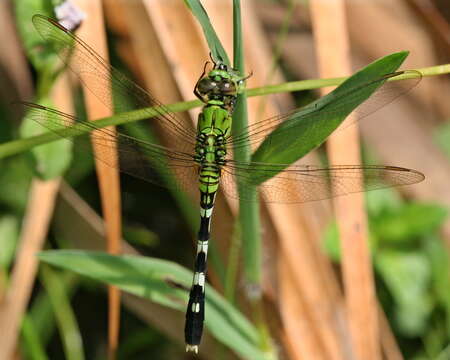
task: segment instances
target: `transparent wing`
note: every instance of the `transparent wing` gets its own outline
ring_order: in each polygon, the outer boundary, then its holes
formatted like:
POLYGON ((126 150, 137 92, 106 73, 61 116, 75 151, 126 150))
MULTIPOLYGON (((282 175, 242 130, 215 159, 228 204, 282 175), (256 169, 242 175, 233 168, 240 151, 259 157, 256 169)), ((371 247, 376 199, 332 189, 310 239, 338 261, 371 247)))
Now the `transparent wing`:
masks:
POLYGON ((259 184, 259 179, 266 179, 269 174, 278 175, 258 186, 267 202, 282 203, 299 203, 325 199, 347 194, 389 187, 418 183, 425 178, 423 174, 414 170, 391 166, 373 166, 339 165, 326 168, 318 166, 256 163, 248 163, 228 161, 227 165, 223 167, 221 181, 223 191, 232 198, 240 198, 244 200, 252 200, 247 198, 244 190, 240 195, 233 183, 237 181, 244 186, 259 184))
MULTIPOLYGON (((333 99, 323 107, 311 105, 301 108, 294 109, 293 111, 259 121, 247 127, 245 131, 234 135, 228 139, 228 144, 234 147, 244 146, 247 144, 255 144, 261 141, 282 123, 286 124, 284 130, 279 132, 277 136, 283 137, 286 132, 296 132, 296 127, 300 127, 302 123, 327 119, 344 112, 362 101, 366 96, 363 90, 370 87, 380 85, 380 87, 365 101, 360 104, 353 112, 356 116, 356 120, 362 119, 385 106, 412 89, 421 81, 421 73, 413 70, 408 70, 389 74, 373 79, 369 79, 362 85, 351 88, 333 99), (391 81, 401 77, 404 80, 391 81), (333 110, 326 110, 331 107, 333 110)), ((313 127, 310 131, 314 131, 313 127)))
POLYGON ((198 176, 198 169, 192 154, 169 149, 163 146, 146 142, 126 135, 114 129, 100 128, 92 121, 80 121, 75 117, 47 107, 31 103, 22 103, 29 110, 26 117, 35 121, 63 138, 72 141, 77 137, 77 147, 84 151, 92 151, 91 144, 96 145, 95 157, 102 162, 121 171, 130 175, 158 185, 175 189, 188 190, 195 186, 198 176))
POLYGON ((111 109, 116 109, 118 113, 130 110, 128 105, 120 103, 120 99, 131 99, 138 108, 156 107, 157 117, 154 116, 154 111, 147 110, 149 117, 154 119, 164 130, 173 135, 177 143, 172 147, 183 150, 190 149, 195 142, 195 131, 172 113, 148 92, 132 81, 115 68, 111 66, 86 43, 52 19, 41 15, 34 15, 32 22, 39 33, 54 50, 62 60, 103 104, 111 109), (112 103, 112 89, 121 96, 114 97, 114 107, 112 103))

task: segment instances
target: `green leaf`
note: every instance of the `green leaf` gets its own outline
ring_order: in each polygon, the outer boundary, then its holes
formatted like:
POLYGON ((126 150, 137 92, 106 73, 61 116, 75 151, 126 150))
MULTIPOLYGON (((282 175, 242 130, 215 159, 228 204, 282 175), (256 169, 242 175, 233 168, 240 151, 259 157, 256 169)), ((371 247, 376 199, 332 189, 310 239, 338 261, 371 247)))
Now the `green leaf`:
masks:
POLYGON ((50 1, 44 0, 22 0, 20 1, 15 1, 15 13, 19 32, 21 36, 22 42, 27 55, 34 67, 41 71, 42 69, 55 64, 57 60, 57 55, 47 47, 44 40, 35 29, 31 21, 33 15, 38 14, 44 14, 48 16, 53 16, 52 5, 50 1))
POLYGON ((10 215, 5 215, 0 218, 0 271, 7 271, 14 258, 15 250, 18 241, 19 235, 19 221, 17 217, 10 215))
MULTIPOLYGON (((121 289, 135 295, 144 297, 155 302, 184 312, 187 302, 188 292, 192 279, 192 272, 172 262, 153 258, 123 255, 118 257, 99 252, 77 251, 46 251, 39 254, 39 258, 44 262, 70 270, 93 279, 117 286, 121 289)), ((227 302, 211 287, 207 286, 206 315, 205 324, 215 338, 228 346, 245 359, 265 359, 257 346, 258 337, 256 330, 240 312, 227 302)))
POLYGON ((385 243, 398 243, 408 241, 412 238, 421 236, 437 229, 447 219, 448 211, 443 207, 433 204, 409 203, 395 209, 391 209, 374 218, 372 224, 372 229, 378 238, 385 243))
POLYGON ((33 320, 29 314, 25 313, 22 321, 21 336, 21 352, 26 356, 25 358, 32 360, 49 360, 45 352, 45 349, 40 338, 40 334, 37 330, 35 324, 33 320))
POLYGON ((66 359, 71 360, 84 360, 85 356, 84 355, 83 344, 81 334, 75 315, 70 303, 69 295, 66 289, 64 281, 64 275, 59 274, 47 266, 42 266, 40 275, 40 279, 44 286, 48 295, 56 320, 61 338, 63 343, 63 347, 66 359))
POLYGON ((186 5, 189 7, 195 17, 196 17, 202 28, 209 47, 212 55, 215 60, 219 60, 226 64, 227 66, 231 66, 231 64, 227 54, 224 49, 212 25, 208 15, 205 10, 203 6, 199 0, 185 0, 186 5))
POLYGON ((0 180, 0 202, 18 213, 23 213, 28 202, 28 193, 33 173, 28 160, 25 156, 16 156, 3 160, 1 163, 0 180))
POLYGON ((432 298, 430 297, 428 288, 430 284, 431 275, 428 261, 425 255, 419 252, 412 252, 406 253, 401 251, 389 250, 384 250, 376 255, 375 260, 375 266, 391 293, 395 301, 395 305, 396 309, 395 316, 397 324, 402 333, 406 336, 412 337, 421 335, 427 327, 429 317, 433 308, 432 298))
MULTIPOLYGON (((61 139, 51 143, 36 147, 31 150, 35 164, 35 171, 40 177, 46 180, 61 176, 62 176, 69 167, 72 159, 72 142, 66 139, 61 139)), ((35 121, 29 118, 25 114, 20 130, 21 137, 27 138, 48 132, 48 130, 35 121)), ((41 100, 41 104, 51 106, 50 101, 41 100)))
MULTIPOLYGON (((288 119, 283 122, 273 131, 264 140, 254 153, 251 161, 278 164, 291 164, 299 159, 324 142, 329 135, 336 129, 355 108, 369 98, 387 79, 387 75, 397 70, 407 56, 409 52, 398 52, 379 59, 351 76, 332 92, 305 107, 295 111, 288 119)), ((258 174, 258 184, 264 181, 275 174, 258 174)))
POLYGON ((450 261, 448 251, 444 245, 444 241, 437 236, 430 235, 424 239, 424 245, 425 251, 430 260, 432 275, 432 281, 433 291, 436 297, 437 302, 443 307, 446 314, 445 320, 446 322, 446 331, 447 337, 450 337, 450 292, 447 290, 450 289, 450 278, 448 275, 450 271, 450 261))
POLYGON ((124 227, 123 231, 124 237, 127 241, 129 243, 135 246, 156 247, 159 243, 159 237, 155 233, 150 231, 143 226, 135 225, 130 225, 124 227))
MULTIPOLYGON (((33 299, 33 301, 27 313, 32 326, 39 338, 40 343, 45 347, 49 344, 55 335, 56 325, 55 313, 54 313, 52 304, 46 291, 41 291, 33 299)), ((80 279, 78 275, 72 272, 67 271, 59 274, 64 284, 64 291, 71 301, 78 290, 80 283, 80 279)))

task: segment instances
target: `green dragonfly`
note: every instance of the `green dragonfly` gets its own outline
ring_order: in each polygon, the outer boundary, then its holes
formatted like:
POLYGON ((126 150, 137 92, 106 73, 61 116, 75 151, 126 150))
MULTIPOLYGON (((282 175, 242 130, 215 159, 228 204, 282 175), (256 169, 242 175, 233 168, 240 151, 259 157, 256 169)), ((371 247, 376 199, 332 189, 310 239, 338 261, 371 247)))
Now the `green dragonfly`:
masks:
MULTIPOLYGON (((23 103, 28 109, 27 116, 64 138, 72 139, 76 136, 90 134, 88 140, 96 145, 95 155, 97 159, 126 173, 150 182, 177 190, 197 187, 200 199, 200 226, 198 234, 194 275, 187 308, 185 332, 186 350, 197 352, 202 336, 205 307, 205 290, 208 243, 210 236, 210 222, 219 185, 226 194, 234 198, 248 199, 245 191, 237 192, 236 181, 245 190, 245 185, 259 185, 266 202, 297 203, 323 199, 355 192, 416 183, 424 179, 423 174, 414 170, 391 166, 372 166, 344 165, 327 167, 255 162, 240 162, 232 159, 228 149, 257 144, 273 134, 282 137, 297 130, 299 120, 312 122, 322 120, 334 114, 318 108, 297 109, 286 114, 260 121, 250 126, 241 133, 231 134, 232 114, 238 94, 244 89, 246 78, 220 61, 212 61, 212 68, 206 71, 206 66, 195 87, 194 93, 204 104, 195 130, 186 125, 151 95, 112 67, 82 40, 50 18, 36 14, 32 20, 38 32, 59 55, 65 64, 84 81, 89 78, 90 89, 97 98, 112 109, 112 87, 122 97, 131 98, 135 104, 171 137, 170 148, 154 143, 143 141, 120 132, 98 126, 95 122, 82 121, 73 116, 34 103, 23 103), (111 148, 117 149, 119 159, 111 152, 111 148), (165 181, 172 176, 177 181, 165 181)), ((381 88, 371 98, 358 107, 360 118, 391 102, 403 92, 385 82, 388 78, 398 76, 400 72, 369 80, 363 85, 348 90, 344 95, 336 97, 335 104, 343 104, 334 111, 362 102, 362 90, 375 84, 381 88)), ((120 103, 113 107, 120 110, 120 103)))

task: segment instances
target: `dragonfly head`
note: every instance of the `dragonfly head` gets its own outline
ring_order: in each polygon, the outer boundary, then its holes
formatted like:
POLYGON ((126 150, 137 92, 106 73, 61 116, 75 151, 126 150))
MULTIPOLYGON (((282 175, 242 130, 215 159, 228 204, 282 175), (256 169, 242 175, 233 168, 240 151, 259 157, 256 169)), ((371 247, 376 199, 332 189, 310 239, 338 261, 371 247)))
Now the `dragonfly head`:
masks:
POLYGON ((251 75, 243 77, 237 70, 230 67, 221 60, 215 60, 211 57, 213 66, 207 71, 208 65, 212 65, 209 61, 206 63, 202 73, 195 87, 194 94, 205 103, 207 103, 212 100, 222 102, 225 107, 231 111, 234 109, 234 105, 236 101, 237 95, 243 91, 245 87, 245 82, 251 75))

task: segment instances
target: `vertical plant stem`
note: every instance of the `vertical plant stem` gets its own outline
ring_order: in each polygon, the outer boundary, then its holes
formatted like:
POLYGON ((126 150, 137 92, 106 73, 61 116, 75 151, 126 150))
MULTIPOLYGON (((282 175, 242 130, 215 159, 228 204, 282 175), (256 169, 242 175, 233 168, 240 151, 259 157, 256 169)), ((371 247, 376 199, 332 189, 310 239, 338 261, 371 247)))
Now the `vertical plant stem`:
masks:
MULTIPOLYGON (((259 230, 260 226, 259 221, 259 209, 258 196, 256 187, 245 186, 245 189, 238 181, 239 192, 245 191, 253 201, 239 201, 240 209, 239 220, 241 228, 241 235, 244 240, 244 267, 247 283, 250 285, 260 285, 261 279, 260 259, 261 245, 261 239, 259 230)), ((234 35, 234 66, 241 74, 245 74, 242 33, 240 17, 240 2, 237 0, 233 0, 234 10, 233 17, 234 35)), ((236 107, 233 116, 233 133, 240 133, 248 126, 246 94, 243 93, 238 95, 236 107)), ((234 158, 239 161, 250 161, 250 146, 243 146, 234 149, 234 158)))
POLYGON ((79 327, 78 326, 74 313, 71 307, 69 298, 61 277, 47 265, 43 265, 41 269, 41 276, 40 278, 47 292, 55 314, 57 324, 62 340, 66 359, 71 360, 84 360, 83 345, 79 327))
POLYGON ((36 328, 32 317, 26 314, 23 319, 22 324, 21 335, 22 339, 21 344, 22 351, 26 353, 27 358, 31 360, 48 360, 45 350, 44 346, 41 340, 40 335, 36 328))
MULTIPOLYGON (((243 241, 244 271, 247 285, 247 296, 251 305, 256 325, 260 333, 260 345, 262 350, 269 352, 271 348, 270 343, 267 326, 264 317, 262 294, 261 248, 262 249, 260 228, 259 207, 259 201, 256 187, 245 186, 245 188, 238 182, 238 189, 240 193, 246 191, 246 199, 251 199, 251 201, 244 201, 240 200, 239 205, 240 210, 239 215, 239 222, 241 229, 241 234, 243 241)), ((240 0, 233 0, 233 20, 234 66, 242 76, 245 73, 240 0)), ((238 95, 237 104, 233 116, 233 125, 232 132, 239 133, 248 126, 246 94, 243 93, 238 95)), ((245 146, 238 148, 234 148, 234 156, 237 161, 250 161, 250 146, 245 146)))
POLYGON ((231 242, 228 256, 227 269, 224 287, 224 293, 226 298, 230 303, 234 303, 235 299, 235 294, 237 279, 239 256, 242 246, 240 228, 239 224, 235 223, 233 234, 231 238, 231 242))

